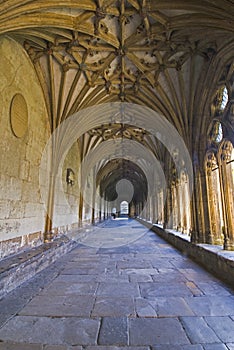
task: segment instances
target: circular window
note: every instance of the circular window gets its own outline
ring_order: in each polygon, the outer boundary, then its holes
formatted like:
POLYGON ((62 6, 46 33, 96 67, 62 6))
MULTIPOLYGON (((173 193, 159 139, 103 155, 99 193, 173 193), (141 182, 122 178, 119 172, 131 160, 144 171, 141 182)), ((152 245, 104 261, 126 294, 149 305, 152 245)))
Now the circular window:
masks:
POLYGON ((21 138, 26 134, 28 127, 28 111, 26 102, 22 94, 16 94, 13 98, 11 103, 10 114, 10 119, 11 127, 13 132, 16 137, 21 138))

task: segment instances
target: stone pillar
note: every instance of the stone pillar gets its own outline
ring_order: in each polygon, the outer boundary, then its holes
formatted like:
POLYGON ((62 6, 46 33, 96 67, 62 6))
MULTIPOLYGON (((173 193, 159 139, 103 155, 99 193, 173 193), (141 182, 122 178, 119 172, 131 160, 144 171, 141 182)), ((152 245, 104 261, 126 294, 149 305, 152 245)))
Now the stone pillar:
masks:
POLYGON ((166 201, 164 207, 165 216, 164 217, 164 222, 163 227, 166 228, 172 229, 173 228, 172 219, 172 193, 170 185, 169 187, 168 185, 167 190, 166 201))
POLYGON ((206 179, 207 187, 208 207, 209 211, 210 229, 211 230, 210 241, 211 244, 216 244, 220 245, 223 243, 221 237, 221 232, 220 217, 218 217, 217 207, 216 203, 217 197, 216 191, 219 189, 215 188, 214 189, 213 176, 213 171, 218 165, 214 154, 213 153, 208 156, 208 157, 206 165, 206 179))
POLYGON ((231 158, 231 152, 232 150, 230 142, 226 141, 222 147, 222 151, 220 159, 220 175, 221 191, 223 207, 224 225, 224 250, 234 250, 234 224, 233 217, 234 213, 233 206, 233 195, 232 190, 230 183, 232 184, 232 173, 227 171, 227 163, 231 158))
POLYGON ((83 194, 84 193, 80 192, 79 207, 79 227, 82 227, 83 223, 83 206, 84 202, 83 198, 83 194))
POLYGON ((207 224, 207 218, 209 219, 208 209, 207 200, 207 196, 203 194, 205 194, 206 190, 206 185, 204 188, 205 180, 205 176, 204 171, 201 171, 198 167, 194 169, 194 184, 192 202, 192 212, 191 219, 192 217, 191 228, 191 241, 194 243, 208 243, 206 239, 209 235, 208 232, 205 233, 209 227, 207 224), (204 208, 207 208, 205 215, 204 214, 204 208), (206 224, 204 217, 206 215, 206 224))

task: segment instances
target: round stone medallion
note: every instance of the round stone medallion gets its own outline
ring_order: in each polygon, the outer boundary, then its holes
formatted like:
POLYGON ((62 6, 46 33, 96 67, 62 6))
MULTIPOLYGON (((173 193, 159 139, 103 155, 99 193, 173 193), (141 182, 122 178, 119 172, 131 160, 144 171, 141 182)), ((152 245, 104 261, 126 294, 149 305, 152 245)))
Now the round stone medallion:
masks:
POLYGON ((21 138, 26 134, 28 127, 28 113, 27 104, 22 94, 17 93, 13 98, 11 104, 10 113, 10 117, 11 127, 13 132, 16 137, 21 138))

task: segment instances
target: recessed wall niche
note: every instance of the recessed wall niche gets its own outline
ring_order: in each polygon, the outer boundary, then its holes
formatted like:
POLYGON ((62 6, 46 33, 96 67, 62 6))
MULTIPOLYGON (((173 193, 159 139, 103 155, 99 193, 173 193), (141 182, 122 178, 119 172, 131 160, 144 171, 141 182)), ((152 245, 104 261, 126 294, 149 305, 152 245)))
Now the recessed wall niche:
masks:
POLYGON ((22 138, 26 134, 28 127, 28 110, 26 101, 22 94, 18 93, 16 94, 15 94, 13 98, 12 98, 10 110, 10 122, 12 131, 14 135, 18 138, 22 138))

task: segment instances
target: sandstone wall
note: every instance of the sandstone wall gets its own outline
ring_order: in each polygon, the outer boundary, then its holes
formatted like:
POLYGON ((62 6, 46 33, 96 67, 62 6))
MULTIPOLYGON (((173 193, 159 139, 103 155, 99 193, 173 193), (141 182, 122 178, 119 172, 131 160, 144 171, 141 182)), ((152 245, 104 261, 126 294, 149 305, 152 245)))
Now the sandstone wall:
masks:
MULTIPOLYGON (((39 171, 43 151, 50 135, 48 118, 41 87, 38 80, 32 64, 23 48, 11 38, 6 36, 0 38, 0 123, 0 252, 0 258, 24 248, 42 244, 46 212, 39 179, 39 171), (28 123, 25 134, 21 137, 17 137, 13 132, 11 115, 12 105, 12 100, 16 94, 20 94, 25 100, 28 112, 28 123)), ((69 151, 63 166, 63 189, 69 205, 65 207, 63 203, 56 203, 53 227, 57 233, 63 232, 77 224, 78 218, 79 191, 77 182, 72 186, 68 186, 66 182, 66 168, 72 168, 77 175, 79 165, 78 144, 76 143, 69 151)))
POLYGON ((47 114, 40 85, 31 63, 21 46, 11 39, 7 37, 0 38, 0 78, 1 82, 0 87, 0 193, 0 227, 1 257, 19 249, 20 246, 24 246, 28 244, 35 245, 41 242, 41 238, 44 226, 45 216, 44 208, 40 198, 38 171, 42 152, 49 135, 49 128, 47 114), (12 130, 10 114, 12 100, 16 93, 22 95, 26 102, 28 113, 28 127, 23 137, 16 137, 12 130))

